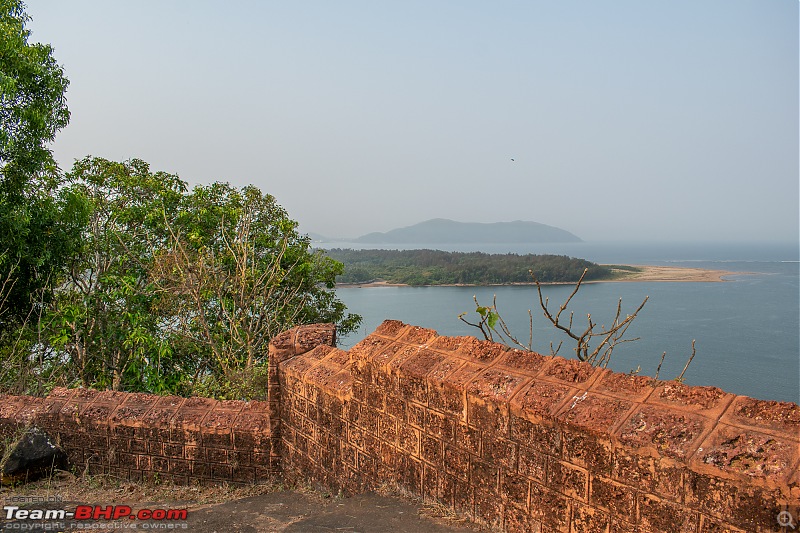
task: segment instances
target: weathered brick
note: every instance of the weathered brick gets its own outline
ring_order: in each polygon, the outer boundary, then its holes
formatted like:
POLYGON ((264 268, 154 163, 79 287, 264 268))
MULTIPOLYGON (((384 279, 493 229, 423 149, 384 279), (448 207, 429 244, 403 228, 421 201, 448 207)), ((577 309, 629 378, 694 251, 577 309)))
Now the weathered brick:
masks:
POLYGON ((491 463, 479 460, 474 460, 470 462, 470 482, 472 486, 485 491, 497 491, 498 483, 499 468, 491 463))
POLYGON ((484 431, 499 435, 507 439, 509 435, 510 412, 508 406, 505 402, 498 402, 484 399, 471 395, 467 395, 467 422, 471 427, 480 428, 484 431))
POLYGON ((455 436, 454 443, 458 446, 477 456, 481 456, 481 432, 479 429, 471 427, 465 424, 460 423, 455 426, 455 436))
POLYGON ((543 381, 535 381, 522 387, 509 402, 511 413, 520 418, 524 418, 533 423, 538 423, 544 420, 551 420, 558 409, 568 398, 577 394, 578 390, 565 385, 543 381))
POLYGON ((703 442, 690 462, 695 471, 721 475, 736 475, 752 479, 758 479, 771 484, 779 484, 787 479, 800 458, 800 445, 795 441, 770 434, 720 423, 703 442))
POLYGON ((548 466, 547 485, 551 488, 569 497, 583 502, 587 502, 588 492, 588 482, 589 476, 587 471, 579 467, 551 458, 548 466))
POLYGON ((530 488, 530 508, 532 517, 537 520, 541 521, 543 525, 559 531, 565 530, 569 527, 570 513, 568 499, 559 493, 532 481, 530 488))
POLYGON ((783 499, 779 490, 753 486, 704 474, 688 471, 686 483, 686 507, 696 510, 711 517, 747 531, 769 530, 776 522, 778 513, 784 508, 783 499))
POLYGON ((488 461, 503 467, 510 471, 516 471, 517 467, 517 453, 518 445, 511 441, 504 439, 494 438, 484 435, 483 441, 482 457, 488 461))
POLYGON ((765 401, 747 397, 739 396, 734 399, 721 418, 721 422, 731 425, 755 429, 759 431, 779 436, 800 440, 800 405, 790 402, 765 401))
POLYGON ((462 449, 449 445, 444 445, 444 462, 447 473, 457 477, 463 481, 467 481, 470 461, 470 454, 462 449))
POLYGON ((547 466, 550 456, 544 454, 536 450, 521 446, 519 449, 519 463, 518 470, 520 474, 540 483, 545 483, 546 479, 547 466))
MULTIPOLYGON (((604 511, 582 503, 572 501, 571 528, 570 532, 577 533, 609 533, 611 519, 609 514, 604 511)), ((614 529, 610 531, 618 531, 614 529)))
POLYGON ((685 412, 670 410, 665 408, 645 405, 637 409, 615 432, 616 437, 625 445, 648 451, 653 455, 685 460, 694 452, 699 445, 701 439, 708 431, 713 422, 701 416, 685 412))
POLYGON ((567 359, 557 356, 551 357, 541 372, 540 377, 545 380, 560 382, 583 389, 589 388, 596 379, 604 374, 605 370, 595 367, 588 363, 580 361, 576 359, 567 359))
POLYGON ((454 428, 456 421, 454 416, 441 413, 431 410, 426 410, 425 415, 425 419, 423 429, 433 436, 446 442, 451 441, 454 437, 454 428))
POLYGON ((609 479, 599 476, 591 476, 589 494, 589 504, 593 506, 598 506, 611 512, 613 515, 618 516, 627 521, 636 522, 637 517, 636 510, 637 492, 632 488, 609 479))
POLYGON ((595 473, 606 475, 610 473, 612 464, 612 444, 610 439, 603 434, 591 433, 570 427, 564 429, 561 433, 561 458, 566 461, 590 470, 595 473))
POLYGON ((500 487, 500 493, 505 502, 509 502, 520 508, 527 509, 528 505, 529 486, 531 482, 525 477, 514 473, 503 472, 501 476, 500 487))
POLYGON ((524 418, 517 417, 512 415, 511 420, 511 440, 527 447, 549 455, 557 456, 561 456, 562 440, 561 432, 557 426, 553 424, 536 424, 524 418))
POLYGON ((401 425, 398 429, 398 443, 399 447, 414 457, 419 457, 420 443, 420 432, 418 429, 405 425, 401 425))
POLYGON ((425 461, 433 465, 438 465, 442 463, 443 459, 443 445, 441 441, 433 437, 421 433, 421 458, 425 461))
POLYGON ((639 516, 640 524, 655 531, 665 531, 687 533, 695 533, 699 524, 699 515, 695 512, 673 503, 663 500, 651 495, 643 495, 639 503, 639 516))

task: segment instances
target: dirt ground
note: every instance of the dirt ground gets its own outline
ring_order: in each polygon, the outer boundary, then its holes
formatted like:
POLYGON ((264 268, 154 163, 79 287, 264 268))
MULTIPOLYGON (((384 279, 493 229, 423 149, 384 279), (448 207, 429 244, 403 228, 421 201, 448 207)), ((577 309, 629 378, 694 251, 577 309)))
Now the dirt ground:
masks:
POLYGON ((139 484, 98 477, 77 477, 64 473, 57 477, 11 488, 2 486, 0 494, 4 507, 0 521, 0 531, 116 531, 133 530, 188 531, 205 533, 320 532, 369 533, 445 533, 482 531, 478 527, 454 516, 438 506, 424 505, 391 489, 344 498, 305 488, 287 488, 277 485, 192 487, 163 484, 139 484), (143 509, 188 510, 186 519, 156 521, 123 519, 115 521, 101 518, 97 520, 30 520, 11 515, 8 506, 15 506, 22 510, 47 509, 74 511, 79 504, 100 507, 128 505, 134 514, 143 509))

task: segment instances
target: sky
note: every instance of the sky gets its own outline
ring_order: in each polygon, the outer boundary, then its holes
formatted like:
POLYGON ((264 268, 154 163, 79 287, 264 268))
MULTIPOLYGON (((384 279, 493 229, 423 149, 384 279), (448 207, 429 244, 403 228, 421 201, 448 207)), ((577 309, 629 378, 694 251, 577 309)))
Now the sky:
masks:
POLYGON ((154 169, 175 173, 191 185, 227 181, 240 187, 252 183, 276 198, 303 231, 344 238, 406 226, 432 218, 480 222, 528 220, 561 227, 588 241, 798 241, 800 191, 798 163, 798 2, 794 0, 635 0, 503 1, 408 0, 401 2, 353 1, 141 1, 31 0, 26 2, 33 42, 50 43, 70 82, 67 96, 72 118, 51 147, 62 170, 88 154, 115 160, 142 158, 154 169))

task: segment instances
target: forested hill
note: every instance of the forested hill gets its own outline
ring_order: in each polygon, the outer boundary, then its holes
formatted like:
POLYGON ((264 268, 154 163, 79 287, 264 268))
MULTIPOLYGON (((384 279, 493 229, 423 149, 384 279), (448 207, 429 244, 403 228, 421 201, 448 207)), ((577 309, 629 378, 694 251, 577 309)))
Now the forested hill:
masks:
POLYGON ((528 270, 533 270, 540 282, 576 282, 585 268, 589 269, 585 280, 611 279, 615 277, 610 267, 600 265, 581 259, 555 255, 488 254, 480 252, 447 252, 435 250, 368 250, 330 249, 326 254, 345 265, 345 273, 337 277, 337 283, 363 283, 379 280, 416 286, 427 285, 458 284, 479 285, 532 282, 528 270))
POLYGON ((581 242, 580 238, 565 230, 536 222, 524 221, 489 223, 465 223, 440 218, 426 221, 407 227, 395 229, 384 233, 370 233, 357 238, 354 242, 386 244, 452 244, 475 243, 510 243, 581 242))

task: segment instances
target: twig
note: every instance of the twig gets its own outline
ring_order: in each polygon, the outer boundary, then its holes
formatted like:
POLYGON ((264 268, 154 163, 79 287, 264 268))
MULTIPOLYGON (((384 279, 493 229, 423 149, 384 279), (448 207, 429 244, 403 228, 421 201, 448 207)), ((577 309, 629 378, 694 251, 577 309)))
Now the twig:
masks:
POLYGON ((693 359, 696 353, 695 348, 695 340, 693 340, 692 343, 692 353, 687 362, 683 370, 680 375, 676 378, 676 381, 681 382, 683 382, 683 377, 685 373, 693 359))
POLYGON ((654 377, 655 380, 658 380, 658 377, 663 363, 666 355, 666 351, 664 351, 662 355, 654 377))

